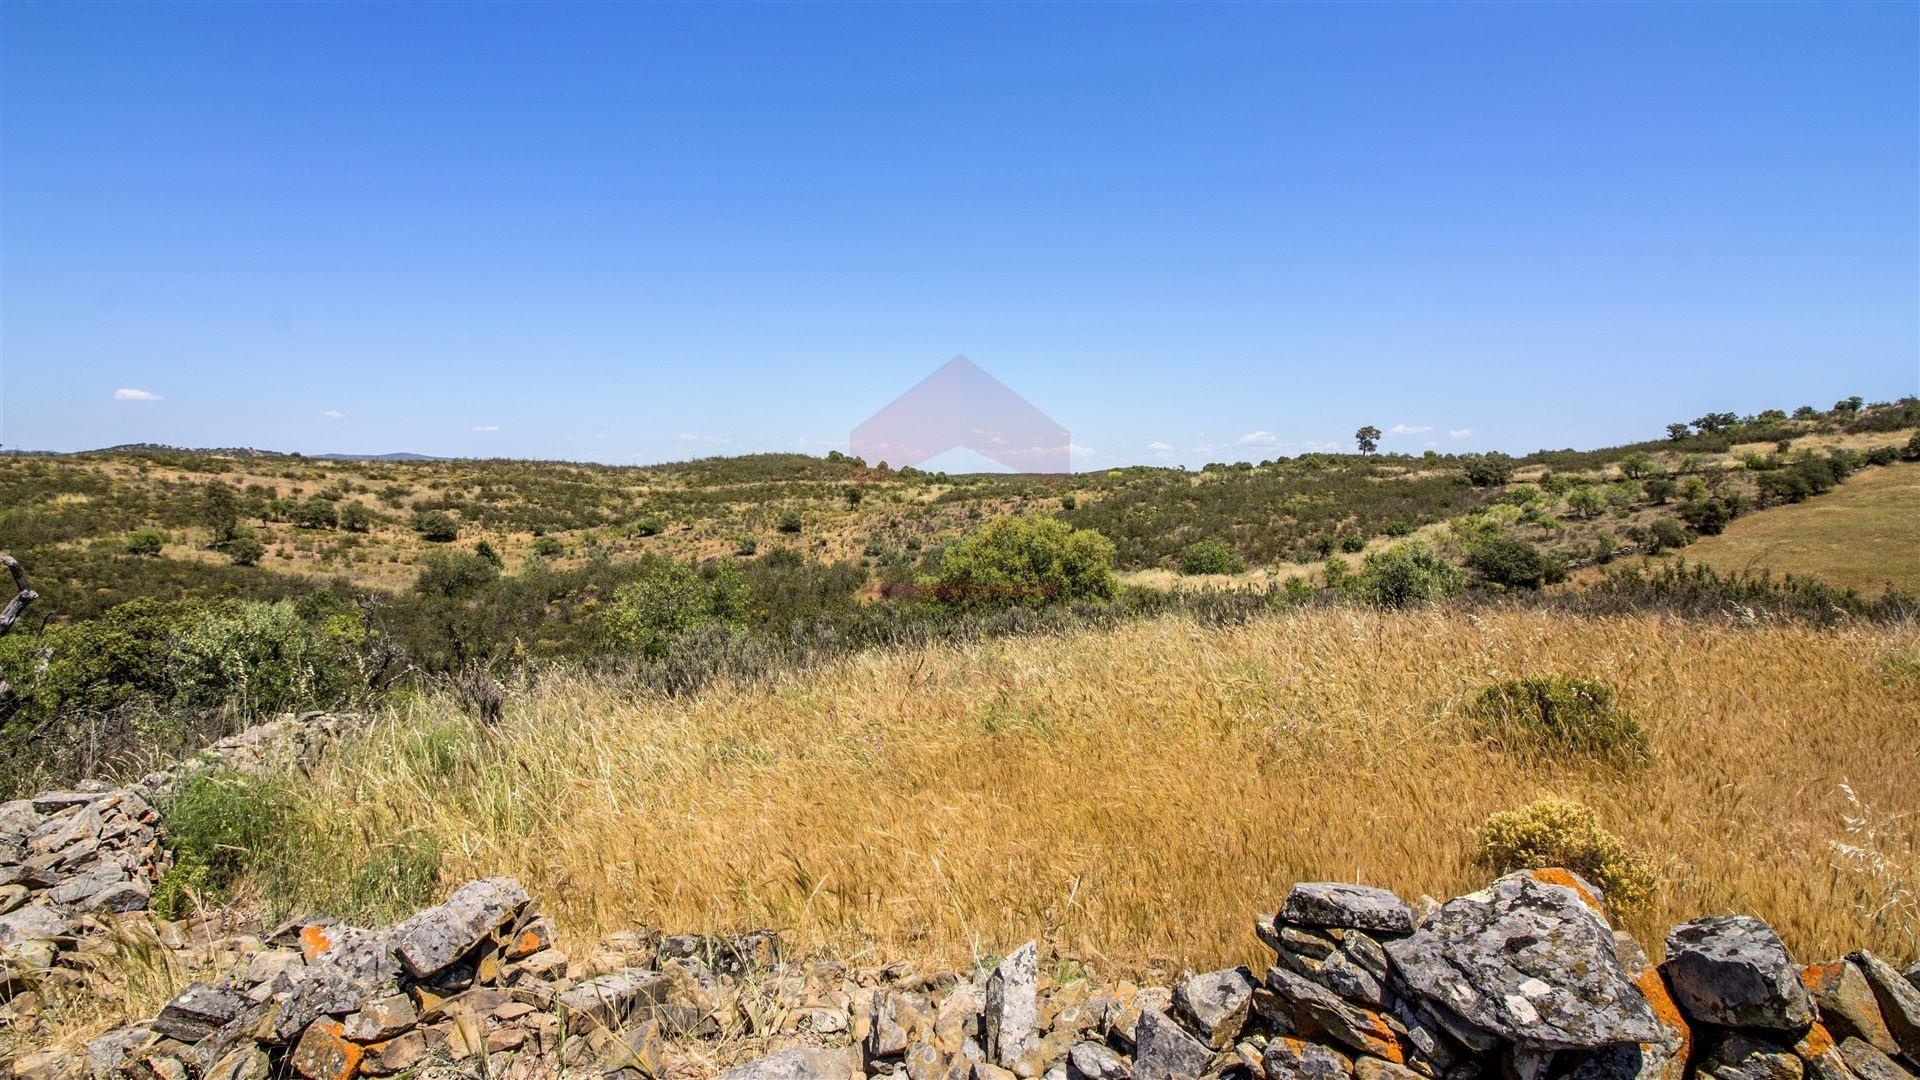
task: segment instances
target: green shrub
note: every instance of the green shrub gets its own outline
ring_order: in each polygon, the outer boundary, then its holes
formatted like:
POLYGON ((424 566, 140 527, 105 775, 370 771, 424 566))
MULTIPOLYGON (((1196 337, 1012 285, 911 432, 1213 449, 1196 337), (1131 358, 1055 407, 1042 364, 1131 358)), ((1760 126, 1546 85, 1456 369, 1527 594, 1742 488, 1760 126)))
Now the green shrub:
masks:
POLYGON ((1507 483, 1515 469, 1514 459, 1505 453, 1494 451, 1482 454, 1468 455, 1463 458, 1463 471, 1470 484, 1476 487, 1498 486, 1507 483))
POLYGON ((1397 519, 1386 522, 1381 529, 1383 534, 1391 538, 1403 538, 1412 534, 1415 528, 1412 523, 1404 520, 1397 519))
POLYGON ((1593 810, 1577 802, 1548 797, 1517 810, 1491 815, 1475 836, 1475 862, 1498 875, 1525 869, 1563 868, 1575 872, 1604 891, 1611 906, 1630 909, 1645 904, 1659 884, 1658 874, 1649 862, 1629 852, 1620 838, 1602 829, 1593 810))
POLYGON ((1704 535, 1716 535, 1722 532, 1734 516, 1732 510, 1724 500, 1717 498, 1698 498, 1685 503, 1680 510, 1680 517, 1696 531, 1704 535))
POLYGON ((532 545, 532 553, 544 559, 558 558, 565 554, 565 546, 557 537, 542 535, 535 538, 532 545))
POLYGON ((1203 539, 1188 545, 1181 554, 1179 569, 1182 574, 1192 575, 1211 574, 1237 574, 1245 571, 1245 562, 1235 549, 1217 540, 1203 539))
POLYGON ((1528 542, 1506 534, 1493 534, 1480 539, 1471 546, 1467 560, 1468 566, 1480 574, 1485 581, 1502 588, 1537 589, 1547 584, 1564 580, 1567 572, 1560 560, 1540 550, 1528 542))
POLYGON ((789 511, 782 514, 777 525, 778 531, 785 534, 797 534, 803 530, 803 520, 797 512, 789 511))
POLYGON ((690 565, 656 556, 647 556, 638 567, 640 577, 621 586, 597 616, 604 636, 614 648, 638 653, 654 660, 664 656, 672 642, 704 627, 738 622, 744 617, 746 593, 737 573, 719 564, 704 572, 690 565))
POLYGON ((499 578, 502 569, 497 554, 493 559, 477 550, 473 552, 453 551, 437 552, 426 557, 414 585, 414 591, 420 595, 444 598, 455 598, 470 595, 499 578))
POLYGON ((1648 738, 1637 720, 1616 708, 1612 689, 1595 680, 1566 676, 1507 678, 1484 687, 1467 709, 1484 736, 1506 746, 1638 757, 1647 753, 1648 738))
POLYGON ((434 510, 424 510, 414 513, 412 520, 412 528, 429 542, 443 543, 452 541, 458 538, 459 528, 457 521, 445 512, 434 510))
POLYGON ((337 523, 337 513, 334 503, 316 494, 289 507, 289 517, 294 524, 306 528, 333 528, 337 523))
POLYGON ((341 529, 352 532, 363 533, 369 531, 372 521, 372 513, 366 505, 357 501, 347 500, 341 502, 336 509, 337 524, 341 529))
POLYGON ((1920 430, 1916 430, 1901 451, 1901 459, 1912 462, 1920 461, 1920 430))
POLYGON ((1114 546, 1104 536, 1091 530, 1077 529, 1057 519, 1032 515, 998 517, 946 548, 931 583, 934 596, 950 606, 964 608, 1002 604, 1034 605, 1083 599, 1110 600, 1119 593, 1113 570, 1114 546))
MULTIPOLYGON (((1366 556, 1358 572, 1340 578, 1340 587, 1355 598, 1381 606, 1400 607, 1456 595, 1465 588, 1465 577, 1461 570, 1418 541, 1408 541, 1366 556)), ((1329 563, 1330 582, 1334 576, 1329 563)))
POLYGON ((295 815, 295 797, 284 781, 217 769, 192 780, 161 808, 165 843, 177 864, 190 867, 186 873, 216 894, 223 894, 242 874, 270 867, 280 858, 289 839, 295 815))
POLYGON ((189 903, 197 901, 208 889, 210 868, 199 855, 191 851, 183 851, 175 855, 172 863, 155 884, 149 904, 150 910, 160 918, 169 921, 181 918, 187 913, 189 903))
POLYGON ((1349 553, 1358 553, 1364 550, 1366 546, 1366 538, 1357 534, 1349 533, 1341 536, 1339 540, 1339 547, 1342 552, 1349 553))
POLYGON ((758 543, 757 538, 751 537, 740 538, 737 544, 735 554, 741 557, 752 557, 758 552, 758 543))
POLYGON ((129 534, 124 543, 123 549, 126 554, 141 557, 158 557, 161 553, 167 537, 162 533, 152 529, 140 529, 129 534))
POLYGON ((1651 540, 1654 551, 1683 548, 1691 541, 1691 536, 1683 523, 1673 517, 1660 517, 1651 524, 1651 540))
POLYGON ((226 551, 232 563, 237 566, 255 566, 265 554, 266 548, 251 532, 244 529, 225 543, 226 551))

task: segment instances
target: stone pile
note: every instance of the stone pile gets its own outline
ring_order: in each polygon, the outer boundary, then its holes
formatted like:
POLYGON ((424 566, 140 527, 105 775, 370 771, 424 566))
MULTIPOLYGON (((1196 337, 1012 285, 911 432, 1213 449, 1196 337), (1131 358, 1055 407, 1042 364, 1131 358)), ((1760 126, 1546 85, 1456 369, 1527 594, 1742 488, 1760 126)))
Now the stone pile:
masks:
POLYGON ((711 1075, 724 1061, 752 1060, 721 1073, 729 1080, 1654 1080, 1911 1080, 1920 1061, 1920 964, 1902 973, 1868 952, 1802 969, 1764 922, 1746 917, 1708 917, 1673 929, 1658 967, 1610 923, 1603 895, 1566 870, 1511 873, 1482 891, 1416 911, 1384 889, 1302 882, 1254 929, 1276 958, 1262 973, 1240 968, 1184 975, 1163 987, 1086 977, 1030 941, 982 971, 928 973, 786 959, 770 931, 725 938, 619 933, 578 958, 561 953, 524 890, 503 878, 469 883, 440 905, 379 931, 302 920, 244 943, 228 976, 188 988, 150 1021, 101 1036, 82 1049, 47 1049, 16 1064, 16 1077, 151 1080, 341 1080, 398 1075, 531 1079, 577 1074, 647 1080, 711 1075))
POLYGON ((112 915, 146 910, 153 888, 167 867, 155 806, 192 779, 217 768, 252 773, 311 769, 322 750, 350 726, 363 722, 359 716, 310 713, 285 715, 215 743, 202 752, 121 788, 90 780, 71 790, 0 803, 0 1000, 33 983, 61 976, 60 962, 88 933, 99 930, 112 915))

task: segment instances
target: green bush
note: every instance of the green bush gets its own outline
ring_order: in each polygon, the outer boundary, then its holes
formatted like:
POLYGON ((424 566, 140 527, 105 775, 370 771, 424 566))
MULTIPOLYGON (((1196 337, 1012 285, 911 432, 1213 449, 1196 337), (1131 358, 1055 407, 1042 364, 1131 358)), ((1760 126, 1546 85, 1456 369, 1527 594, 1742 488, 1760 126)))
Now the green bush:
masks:
POLYGON ((243 528, 225 543, 225 547, 231 562, 237 566, 255 566, 265 554, 266 548, 251 531, 243 528))
POLYGON ((162 533, 152 529, 141 529, 129 534, 123 545, 124 552, 129 555, 141 557, 158 557, 161 553, 167 537, 162 533))
POLYGON ((1342 535, 1339 539, 1339 547, 1342 552, 1349 553, 1358 553, 1364 550, 1366 546, 1366 538, 1357 534, 1350 533, 1342 535))
POLYGON ((1920 430, 1916 430, 1901 451, 1901 459, 1912 462, 1920 460, 1920 430))
POLYGON ((372 513, 366 505, 357 501, 347 500, 341 502, 336 509, 336 520, 339 528, 351 532, 364 533, 370 530, 372 519, 372 513))
POLYGON ((500 577, 501 566, 497 556, 489 558, 478 550, 474 552, 454 551, 437 552, 426 557, 414 585, 414 591, 420 595, 444 598, 456 598, 472 594, 500 577))
POLYGON ((332 528, 338 523, 337 513, 334 503, 316 494, 289 507, 289 518, 296 525, 306 528, 332 528))
POLYGON ((942 602, 957 609, 1006 604, 1034 606, 1055 602, 1086 599, 1109 600, 1119 593, 1113 570, 1114 546, 1103 535, 1088 529, 1076 529, 1059 519, 1030 515, 996 518, 948 547, 942 554, 938 569, 931 582, 933 594, 942 602))
POLYGON ((217 769, 193 779, 161 807, 164 840, 177 865, 189 867, 185 875, 217 894, 224 893, 242 874, 267 868, 280 858, 289 840, 295 815, 295 796, 283 781, 217 769))
POLYGON ((777 525, 778 531, 785 534, 796 534, 802 531, 803 521, 799 514, 791 510, 782 514, 777 525))
POLYGON ((1613 690, 1599 681, 1569 676, 1507 678, 1484 687, 1467 709, 1484 736, 1500 744, 1519 749, 1537 748, 1638 758, 1646 754, 1649 740, 1637 720, 1615 707, 1613 690))
POLYGON ((1691 536, 1683 523, 1673 517, 1660 517, 1651 524, 1651 540, 1654 551, 1683 548, 1691 541, 1691 536))
POLYGON ((427 541, 439 543, 451 542, 459 537, 459 526, 455 519, 443 511, 431 510, 425 510, 414 513, 411 527, 427 541))
POLYGON ((1573 871, 1601 889, 1612 906, 1629 909, 1645 904, 1659 884, 1658 874, 1649 862, 1629 852, 1620 838, 1602 829, 1593 810, 1577 802, 1549 797, 1520 809, 1491 815, 1474 837, 1475 862, 1497 874, 1529 869, 1562 868, 1573 871))
POLYGON ((1528 542, 1506 534, 1493 534, 1480 539, 1471 546, 1467 560, 1468 566, 1480 574, 1485 581, 1502 588, 1537 589, 1547 584, 1564 580, 1567 571, 1560 560, 1540 550, 1528 542))
POLYGON ((1410 541, 1367 555, 1357 573, 1340 577, 1340 587, 1355 598, 1381 606, 1399 607, 1456 595, 1465 588, 1465 576, 1461 570, 1418 541, 1410 541))
POLYGON ((1463 457, 1463 471, 1470 484, 1475 487, 1487 487, 1503 485, 1510 479, 1515 469, 1514 459, 1505 453, 1495 451, 1463 457))
POLYGON ((1217 540, 1203 539, 1188 545, 1182 552, 1179 565, 1180 573, 1190 575, 1213 574, 1237 574, 1245 571, 1245 562, 1235 549, 1217 540))
POLYGON ((558 558, 565 554, 565 545, 557 537, 542 535, 535 538, 532 545, 532 553, 546 559, 558 558))
POLYGON ((745 614, 746 591, 737 573, 720 564, 704 571, 688 564, 649 555, 640 562, 638 578, 621 586, 597 616, 605 639, 616 649, 634 652, 658 660, 674 641, 703 628, 740 622, 745 614))

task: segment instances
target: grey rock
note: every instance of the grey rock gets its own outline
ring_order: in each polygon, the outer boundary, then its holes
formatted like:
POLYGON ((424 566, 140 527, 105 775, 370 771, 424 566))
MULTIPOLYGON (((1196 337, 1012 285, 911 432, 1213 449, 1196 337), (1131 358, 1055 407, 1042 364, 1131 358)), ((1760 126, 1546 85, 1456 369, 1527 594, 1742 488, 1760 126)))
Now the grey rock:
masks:
POLYGON ((1101 1042, 1083 1041, 1073 1045, 1068 1054, 1069 1076, 1081 1080, 1130 1080, 1132 1070, 1120 1056, 1101 1042))
POLYGON ((1142 1011, 1134 1031, 1135 1052, 1133 1070, 1134 1080, 1168 1080, 1175 1076, 1200 1077, 1212 1057, 1212 1051, 1203 1043, 1180 1027, 1164 1013, 1149 1009, 1142 1011))
POLYGON ((1889 1057, 1860 1039, 1848 1038, 1840 1043, 1839 1052, 1851 1072, 1860 1080, 1913 1080, 1913 1074, 1889 1057))
POLYGON ((367 1043, 389 1039, 414 1026, 420 1018, 411 998, 404 994, 393 994, 362 1003, 361 1008, 346 1019, 343 1031, 345 1037, 356 1042, 367 1043))
POLYGON ((1342 883, 1316 882, 1295 884, 1278 916, 1280 922, 1304 926, 1372 930, 1390 933, 1407 933, 1413 930, 1412 910, 1398 896, 1386 890, 1374 887, 1342 883))
POLYGON ((1903 977, 1913 986, 1917 989, 1920 989, 1920 960, 1908 966, 1903 973, 1903 977))
POLYGON ((857 1071, 851 1053, 844 1049, 794 1048, 780 1051, 751 1063, 732 1068, 718 1074, 718 1080, 847 1080, 857 1071))
POLYGON ((152 1041, 155 1036, 151 1029, 136 1025, 108 1032, 87 1042, 86 1056, 89 1069, 96 1076, 105 1076, 117 1070, 132 1054, 152 1041))
POLYGON ((649 1014, 669 996, 674 984, 672 977, 659 972, 638 968, 625 968, 584 982, 558 995, 554 1000, 570 1013, 587 1017, 610 1029, 617 1029, 649 1014))
POLYGON ((1317 958, 1287 949, 1280 950, 1276 954, 1282 964, 1290 970, 1316 983, 1342 998, 1372 1008, 1379 1008, 1384 1002, 1386 990, 1383 977, 1376 975, 1357 964, 1344 949, 1337 947, 1323 958, 1317 958))
POLYGON ((1697 1066, 1699 1076, 1713 1080, 1802 1080, 1804 1069, 1800 1059, 1788 1049, 1739 1033, 1733 1033, 1726 1036, 1697 1066))
POLYGON ((1466 1021, 1529 1050, 1587 1049, 1612 1043, 1653 1041, 1662 1033, 1643 995, 1625 972, 1616 956, 1611 928, 1571 889, 1544 883, 1523 872, 1504 876, 1486 890, 1450 901, 1430 916, 1412 936, 1385 945, 1397 974, 1410 991, 1466 1021))
POLYGON ((1867 950, 1850 953, 1847 959, 1858 966, 1873 991, 1882 1018, 1894 1041, 1909 1061, 1920 1062, 1920 990, 1909 983, 1890 965, 1867 950))
POLYGON ((1815 965, 1803 970, 1801 977, 1816 1007, 1820 1021, 1836 1041, 1856 1036, 1887 1054, 1899 1053, 1900 1049, 1883 1016, 1873 987, 1859 964, 1845 959, 1832 963, 1815 965))
POLYGON ((1233 968, 1191 976, 1174 988, 1173 1006, 1177 1015, 1184 1020, 1215 1049, 1227 1048, 1238 1039, 1249 1015, 1254 981, 1245 969, 1233 968))
POLYGON ((193 983, 164 1006, 149 1026, 156 1032, 189 1044, 195 1043, 215 1032, 238 1017, 250 1003, 240 992, 203 983, 193 983))
POLYGON ((372 930, 332 924, 320 932, 329 944, 314 957, 314 962, 331 966, 369 991, 383 990, 396 984, 403 972, 402 961, 397 953, 400 937, 397 928, 372 930))
POLYGON ((1038 1035, 1037 978, 1037 944, 1029 941, 1004 958, 990 977, 985 988, 984 1047, 989 1060, 1009 1069, 1030 1050, 1038 1035))
POLYGON ((1355 1061, 1353 1070, 1356 1080, 1423 1080, 1422 1074, 1404 1066, 1369 1056, 1362 1056, 1355 1061))
POLYGON ((1344 1080, 1353 1070, 1352 1062, 1344 1055, 1330 1048, 1292 1038, 1277 1038, 1268 1043, 1260 1062, 1268 1080, 1344 1080))
POLYGON ((1268 970, 1265 981, 1266 988, 1272 992, 1295 1025, 1308 1031, 1321 1031, 1354 1051, 1379 1054, 1390 1053, 1397 1049, 1398 1040, 1384 1015, 1344 1001, 1324 988, 1284 968, 1274 967, 1268 970))
POLYGON ((68 934, 71 925, 68 919, 49 907, 35 904, 18 908, 0 917, 0 946, 14 946, 26 941, 57 938, 68 934))
POLYGON ((1805 1028, 1813 1019, 1810 1001, 1797 971, 1780 939, 1764 921, 1748 916, 1712 916, 1675 926, 1666 939, 1667 958, 1660 970, 1678 1006, 1689 1020, 1724 1026, 1786 1031, 1805 1028))
POLYGON ((418 913, 394 929, 398 940, 394 951, 413 978, 428 978, 449 967, 504 924, 508 923, 528 904, 528 893, 516 882, 502 877, 472 881, 460 887, 445 903, 418 913))
POLYGON ((265 1026, 265 1041, 274 1044, 287 1044, 300 1035, 314 1020, 323 1015, 342 1016, 357 1010, 363 991, 360 986, 341 972, 329 966, 311 965, 284 969, 269 985, 270 1014, 265 1026))

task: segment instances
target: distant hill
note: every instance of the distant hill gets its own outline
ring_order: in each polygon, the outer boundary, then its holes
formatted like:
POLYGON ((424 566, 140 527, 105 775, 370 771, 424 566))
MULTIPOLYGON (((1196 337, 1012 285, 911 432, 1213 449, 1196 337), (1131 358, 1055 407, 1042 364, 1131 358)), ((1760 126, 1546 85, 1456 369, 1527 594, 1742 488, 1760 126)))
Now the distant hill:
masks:
POLYGON ((456 460, 452 458, 409 452, 394 452, 382 454, 365 454, 331 453, 311 456, 319 460, 338 461, 405 462, 438 462, 456 460))

